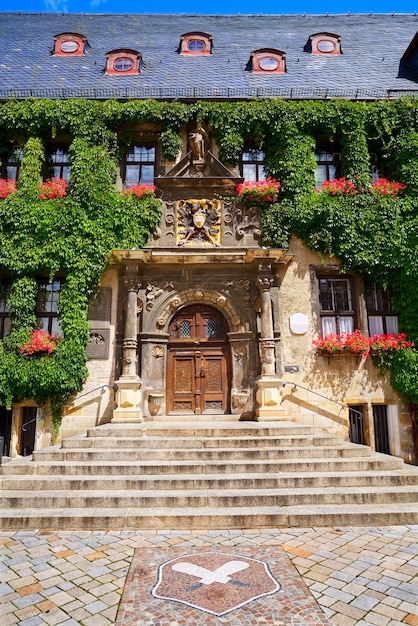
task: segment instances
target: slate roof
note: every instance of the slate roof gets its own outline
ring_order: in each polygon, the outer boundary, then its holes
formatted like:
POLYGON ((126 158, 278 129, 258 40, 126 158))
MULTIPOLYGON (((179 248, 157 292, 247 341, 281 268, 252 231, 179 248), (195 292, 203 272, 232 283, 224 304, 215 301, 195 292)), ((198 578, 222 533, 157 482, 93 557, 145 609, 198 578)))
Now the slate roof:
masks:
POLYGON ((211 15, 140 15, 0 13, 0 98, 34 96, 38 97, 137 98, 145 97, 190 99, 205 98, 234 99, 255 96, 277 96, 287 98, 319 98, 337 96, 360 99, 395 97, 408 93, 418 95, 418 72, 400 71, 400 60, 418 32, 418 16, 405 14, 357 15, 211 15), (129 48, 141 52, 144 67, 139 75, 105 76, 105 53, 120 48, 129 48), (246 69, 251 52, 261 48, 274 48, 286 52, 286 74, 254 75, 246 69), (192 31, 204 31, 213 37, 213 53, 209 56, 183 56, 177 53, 181 35, 192 31), (87 36, 88 48, 85 57, 61 57, 53 55, 54 36, 64 32, 74 32, 87 36), (319 32, 330 32, 341 36, 342 56, 318 56, 303 51, 310 36, 319 32))

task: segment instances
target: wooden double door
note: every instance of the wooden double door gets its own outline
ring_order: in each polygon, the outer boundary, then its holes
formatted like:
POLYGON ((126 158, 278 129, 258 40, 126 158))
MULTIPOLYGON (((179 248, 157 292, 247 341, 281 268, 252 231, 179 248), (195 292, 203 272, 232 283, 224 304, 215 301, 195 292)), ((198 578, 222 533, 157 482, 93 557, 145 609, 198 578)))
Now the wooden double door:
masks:
POLYGON ((228 413, 230 400, 230 354, 226 323, 222 314, 214 308, 204 305, 191 305, 181 310, 174 318, 169 327, 169 344, 167 368, 167 407, 169 412, 182 413, 209 414, 228 413))

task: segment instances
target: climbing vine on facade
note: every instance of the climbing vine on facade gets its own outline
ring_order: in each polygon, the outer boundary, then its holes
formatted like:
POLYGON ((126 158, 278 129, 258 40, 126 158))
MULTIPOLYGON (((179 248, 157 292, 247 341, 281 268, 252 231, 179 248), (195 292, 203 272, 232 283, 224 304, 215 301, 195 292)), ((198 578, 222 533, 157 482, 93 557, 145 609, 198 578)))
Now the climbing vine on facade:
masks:
MULTIPOLYGON (((23 148, 24 156, 16 191, 5 188, 0 195, 0 266, 4 279, 12 283, 8 304, 13 329, 0 345, 0 402, 8 406, 25 398, 32 398, 41 406, 51 401, 57 415, 62 404, 74 391, 80 390, 87 374, 85 348, 88 338, 87 305, 114 248, 141 248, 159 220, 159 203, 153 195, 120 194, 114 186, 120 151, 132 128, 144 122, 158 130, 164 158, 173 162, 180 154, 183 127, 204 124, 218 145, 220 160, 235 166, 246 144, 264 151, 266 172, 281 183, 278 201, 267 204, 263 212, 264 244, 286 248, 292 232, 319 253, 337 255, 345 271, 354 271, 383 285, 390 284, 395 294, 401 329, 411 341, 418 341, 418 153, 417 102, 409 98, 386 102, 350 102, 346 100, 293 102, 274 99, 224 103, 203 101, 194 103, 143 101, 30 100, 5 102, 0 105, 0 143, 3 159, 14 143, 23 148), (59 303, 59 320, 64 337, 50 353, 21 354, 21 347, 27 344, 36 325, 35 311, 38 276, 53 278, 58 275, 64 280, 59 303), (40 199, 39 188, 45 151, 44 143, 59 132, 70 138, 71 183, 64 196, 40 199), (360 192, 349 196, 314 192, 315 147, 320 136, 339 143, 341 154, 341 175, 360 192), (405 186, 402 197, 373 193, 371 154, 376 154, 381 175, 405 186)), ((393 385, 409 403, 418 403, 418 353, 411 349, 401 356, 397 354, 379 366, 391 368, 393 385)))

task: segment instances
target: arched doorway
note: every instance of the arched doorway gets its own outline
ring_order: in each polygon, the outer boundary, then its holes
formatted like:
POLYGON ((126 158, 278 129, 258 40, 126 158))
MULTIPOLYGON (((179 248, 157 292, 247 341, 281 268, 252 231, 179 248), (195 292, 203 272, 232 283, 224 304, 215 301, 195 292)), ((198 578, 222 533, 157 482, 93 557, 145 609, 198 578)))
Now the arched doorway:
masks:
POLYGON ((230 412, 230 350, 228 338, 228 330, 225 319, 219 311, 205 304, 197 304, 185 307, 176 314, 169 326, 169 339, 167 369, 167 410, 172 413, 221 414, 230 412))

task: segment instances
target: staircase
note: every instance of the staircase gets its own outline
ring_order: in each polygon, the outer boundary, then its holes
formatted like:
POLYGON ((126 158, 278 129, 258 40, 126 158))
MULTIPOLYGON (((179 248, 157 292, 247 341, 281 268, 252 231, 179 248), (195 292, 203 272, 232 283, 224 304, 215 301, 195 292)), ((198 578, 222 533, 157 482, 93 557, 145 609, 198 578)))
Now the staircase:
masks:
POLYGON ((20 459, 3 465, 0 472, 0 529, 201 529, 240 528, 418 524, 418 467, 403 464, 401 459, 373 452, 368 447, 352 444, 308 426, 287 422, 267 423, 243 422, 147 423, 132 425, 104 425, 90 429, 86 435, 67 439, 60 445, 34 452, 33 458, 20 459))

